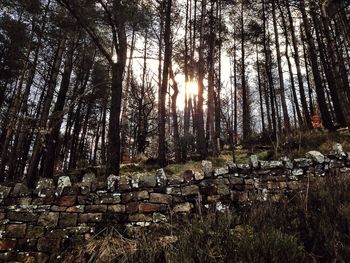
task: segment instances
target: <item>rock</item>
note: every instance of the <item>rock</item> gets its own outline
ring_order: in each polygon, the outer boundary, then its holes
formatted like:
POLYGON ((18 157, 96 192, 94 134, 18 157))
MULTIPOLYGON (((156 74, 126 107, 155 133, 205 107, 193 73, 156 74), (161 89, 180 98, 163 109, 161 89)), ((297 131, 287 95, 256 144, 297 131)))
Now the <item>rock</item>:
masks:
POLYGON ((30 195, 31 192, 25 184, 21 183, 16 183, 16 184, 13 189, 10 195, 12 197, 19 197, 26 196, 30 195))
POLYGON ((187 213, 191 211, 193 207, 194 207, 192 203, 186 202, 184 203, 182 203, 177 205, 173 208, 173 212, 176 213, 187 213))
POLYGON ((156 178, 157 184, 159 187, 163 187, 166 186, 167 180, 167 178, 165 172, 163 168, 156 170, 156 178))
POLYGON ((16 243, 17 243, 15 239, 11 239, 1 240, 0 238, 0 251, 8 251, 12 250, 16 247, 16 243))
POLYGON ((172 203, 172 197, 171 195, 156 193, 151 193, 150 196, 150 200, 148 200, 152 203, 155 203, 170 204, 172 203))
POLYGON ((131 184, 133 188, 139 188, 140 176, 139 174, 133 174, 131 177, 131 184))
POLYGON ((165 204, 161 204, 145 203, 140 203, 138 208, 141 213, 159 212, 165 211, 167 210, 167 206, 165 204))
POLYGON ((198 181, 205 179, 204 178, 204 173, 200 172, 195 172, 194 175, 195 180, 198 181))
POLYGON ((107 193, 100 196, 99 200, 101 204, 116 204, 121 202, 121 194, 119 193, 107 193))
POLYGON ((284 167, 287 169, 291 169, 289 170, 293 169, 293 162, 287 157, 285 156, 281 158, 282 163, 283 161, 284 167))
POLYGON ((217 202, 219 203, 216 203, 215 207, 216 211, 223 213, 227 211, 229 211, 229 206, 225 205, 221 202, 217 202))
POLYGON ((80 213, 78 219, 78 223, 97 223, 102 221, 102 213, 80 213))
POLYGON ((347 155, 343 150, 343 148, 341 144, 339 143, 335 143, 337 144, 334 144, 332 149, 331 154, 336 156, 336 157, 341 159, 347 157, 347 155))
POLYGON ((182 176, 184 180, 186 183, 190 183, 192 180, 193 182, 194 174, 193 170, 187 170, 183 172, 182 176))
POLYGON ((25 224, 8 224, 6 228, 6 237, 13 238, 23 238, 25 237, 27 225, 25 224))
POLYGON ((237 168, 240 172, 245 174, 249 174, 251 170, 251 168, 249 164, 237 164, 237 168))
POLYGON ((153 213, 152 221, 155 223, 162 223, 167 222, 167 218, 164 214, 155 212, 156 213, 153 213))
POLYGON ((237 165, 231 161, 227 161, 226 164, 226 165, 229 169, 230 172, 233 173, 237 172, 237 165))
POLYGON ((180 176, 176 175, 167 175, 168 184, 171 185, 178 185, 184 182, 184 178, 180 176))
POLYGON ((38 221, 38 225, 41 225, 47 227, 53 227, 57 226, 59 217, 59 213, 53 212, 46 212, 41 214, 40 215, 38 221))
POLYGON ((63 196, 59 199, 58 204, 60 206, 65 206, 67 207, 74 206, 76 201, 76 196, 63 196))
POLYGON ((42 226, 38 226, 28 225, 28 227, 26 237, 29 238, 38 238, 43 237, 45 232, 45 228, 42 226))
POLYGON ((140 213, 136 213, 138 214, 132 214, 128 216, 128 221, 133 222, 152 222, 153 220, 153 218, 151 216, 140 213))
POLYGON ((306 157, 312 159, 315 163, 322 164, 325 162, 325 156, 321 153, 318 151, 308 151, 310 152, 306 153, 306 157))
POLYGON ((225 175, 229 173, 229 169, 228 167, 225 167, 221 168, 215 169, 214 174, 215 177, 220 176, 221 176, 225 175))
POLYGON ((130 182, 130 178, 127 176, 120 176, 118 183, 118 189, 121 190, 130 190, 131 188, 130 182))
POLYGON ((149 199, 149 195, 148 191, 139 191, 137 192, 133 192, 133 195, 134 199, 139 200, 144 200, 149 199))
POLYGON ((212 167, 212 163, 211 161, 203 160, 201 163, 202 171, 204 172, 204 176, 207 177, 208 177, 212 176, 212 172, 213 168, 212 167))
POLYGON ((118 176, 112 174, 108 176, 107 181, 107 189, 112 192, 116 190, 116 184, 118 177, 118 176))
POLYGON ((57 187, 59 196, 62 193, 63 189, 67 187, 71 187, 72 185, 70 178, 67 176, 62 176, 58 178, 58 185, 57 187))
POLYGON ((272 169, 283 168, 284 166, 282 161, 259 161, 261 169, 272 169))
POLYGON ((199 187, 196 185, 189 185, 191 186, 186 186, 182 187, 182 195, 187 196, 198 195, 199 193, 199 187))
POLYGON ((115 205, 110 205, 108 206, 108 210, 109 212, 118 213, 125 213, 126 207, 125 205, 117 204, 115 205))
POLYGON ((173 195, 181 195, 181 191, 180 187, 167 187, 166 190, 166 194, 173 195))
POLYGON ((52 194, 54 191, 55 186, 54 185, 53 179, 49 178, 39 178, 34 193, 38 195, 40 197, 44 197, 52 195, 52 194))
POLYGON ((31 212, 14 212, 12 211, 7 213, 7 218, 12 221, 23 222, 36 222, 38 217, 38 214, 31 212))
POLYGON ((86 187, 91 188, 92 183, 96 181, 96 175, 93 173, 85 173, 87 174, 83 174, 85 175, 83 176, 81 185, 86 187))
POLYGON ((100 212, 102 213, 107 211, 107 205, 86 205, 85 208, 85 212, 89 213, 91 212, 93 213, 100 212))
POLYGON ((220 195, 229 195, 230 193, 230 191, 229 187, 225 184, 218 184, 217 187, 217 194, 220 195))
POLYGON ((129 202, 131 203, 127 203, 126 206, 126 213, 137 213, 139 211, 138 208, 138 202, 129 202))
POLYGON ((257 155, 252 155, 251 154, 250 159, 251 166, 255 169, 259 167, 259 163, 257 155))
POLYGON ((85 206, 86 205, 78 205, 76 206, 68 207, 66 210, 66 212, 73 213, 80 213, 84 212, 85 206))
POLYGON ((77 224, 78 214, 76 213, 61 213, 59 219, 59 226, 61 227, 65 227, 76 226, 77 224))
POLYGON ((235 185, 243 185, 244 183, 244 179, 240 177, 239 178, 237 173, 237 176, 232 175, 231 174, 229 178, 230 184, 235 185))
POLYGON ((37 247, 38 251, 46 252, 51 253, 56 253, 60 252, 60 239, 45 238, 42 238, 38 239, 37 247))
POLYGON ((294 159, 294 165, 298 168, 306 168, 312 165, 312 160, 307 158, 296 158, 298 159, 294 159))
POLYGON ((304 173, 303 169, 296 169, 292 170, 292 175, 297 177, 298 176, 302 176, 304 173))
POLYGON ((157 182, 156 176, 154 175, 144 175, 140 180, 141 186, 148 188, 151 188, 156 186, 157 182))
POLYGON ((6 198, 9 194, 11 190, 11 187, 8 187, 0 185, 0 199, 6 198))

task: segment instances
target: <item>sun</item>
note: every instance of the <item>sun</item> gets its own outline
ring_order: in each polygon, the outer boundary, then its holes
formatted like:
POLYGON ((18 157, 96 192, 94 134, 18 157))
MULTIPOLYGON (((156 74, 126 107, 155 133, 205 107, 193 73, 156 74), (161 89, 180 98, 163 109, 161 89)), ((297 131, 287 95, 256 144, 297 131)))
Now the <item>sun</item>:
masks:
POLYGON ((190 96, 194 96, 198 94, 198 84, 197 82, 189 81, 191 82, 187 82, 187 95, 190 96))

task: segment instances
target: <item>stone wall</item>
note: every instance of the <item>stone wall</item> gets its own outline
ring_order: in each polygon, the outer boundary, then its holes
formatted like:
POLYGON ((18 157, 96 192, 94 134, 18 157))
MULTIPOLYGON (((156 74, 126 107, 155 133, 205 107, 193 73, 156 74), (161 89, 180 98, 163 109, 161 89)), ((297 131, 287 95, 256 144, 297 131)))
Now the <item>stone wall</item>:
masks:
POLYGON ((256 156, 251 156, 251 164, 235 164, 228 161, 227 166, 214 170, 210 161, 202 161, 202 172, 187 171, 178 175, 167 175, 162 168, 153 175, 139 174, 117 177, 112 175, 103 181, 96 173, 90 172, 68 176, 61 176, 55 179, 40 179, 35 190, 29 190, 23 183, 18 183, 13 186, 0 186, 0 261, 51 262, 60 261, 60 253, 77 241, 93 235, 107 225, 121 225, 127 227, 141 227, 156 223, 170 222, 170 218, 192 213, 205 213, 209 211, 224 211, 255 200, 266 201, 278 201, 292 193, 305 190, 308 182, 314 182, 318 177, 333 176, 341 174, 350 174, 350 155, 344 152, 339 144, 334 146, 332 153, 326 156, 316 151, 309 152, 305 158, 290 160, 286 158, 276 161, 259 161, 256 156))

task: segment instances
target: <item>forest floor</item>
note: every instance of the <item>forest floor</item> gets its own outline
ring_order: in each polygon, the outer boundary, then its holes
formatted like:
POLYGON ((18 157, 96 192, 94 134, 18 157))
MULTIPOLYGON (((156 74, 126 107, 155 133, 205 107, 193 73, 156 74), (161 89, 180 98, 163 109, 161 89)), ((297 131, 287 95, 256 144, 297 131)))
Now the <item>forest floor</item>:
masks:
MULTIPOLYGON (((328 154, 332 149, 335 143, 341 143, 345 152, 350 152, 350 134, 348 129, 341 129, 335 132, 330 132, 323 130, 302 131, 289 134, 283 137, 280 137, 277 145, 265 138, 258 138, 246 144, 238 145, 235 150, 235 163, 249 163, 250 157, 252 154, 257 155, 259 160, 275 160, 286 155, 289 159, 305 157, 306 152, 313 150, 319 151, 324 154, 328 154)), ((155 163, 151 162, 151 164, 147 158, 141 158, 142 160, 124 164, 121 165, 121 174, 125 175, 137 172, 142 173, 154 173, 155 170, 161 168, 155 163)), ((164 169, 167 174, 180 174, 186 170, 201 171, 201 161, 189 160, 184 163, 174 163, 167 165, 164 169)), ((212 161, 213 165, 213 168, 223 167, 227 161, 233 161, 233 155, 232 150, 228 146, 224 146, 223 149, 218 157, 208 157, 208 160, 212 161)))

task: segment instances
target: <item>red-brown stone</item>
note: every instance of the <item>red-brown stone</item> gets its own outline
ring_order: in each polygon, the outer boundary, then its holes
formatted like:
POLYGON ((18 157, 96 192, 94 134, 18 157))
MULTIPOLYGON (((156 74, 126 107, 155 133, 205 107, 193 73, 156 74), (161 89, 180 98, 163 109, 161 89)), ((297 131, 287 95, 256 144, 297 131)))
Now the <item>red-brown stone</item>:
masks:
POLYGON ((68 206, 66 207, 74 206, 76 201, 76 196, 64 196, 62 197, 61 197, 58 203, 59 206, 68 206))

